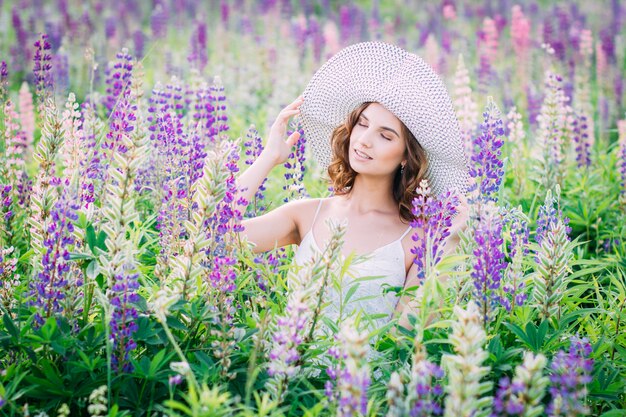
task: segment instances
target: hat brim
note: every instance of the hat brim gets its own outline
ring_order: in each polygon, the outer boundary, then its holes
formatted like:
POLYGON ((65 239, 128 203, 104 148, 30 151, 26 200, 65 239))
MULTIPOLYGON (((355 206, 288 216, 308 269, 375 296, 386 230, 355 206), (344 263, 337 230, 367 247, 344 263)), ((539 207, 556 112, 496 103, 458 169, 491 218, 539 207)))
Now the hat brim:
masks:
POLYGON ((396 46, 381 42, 363 42, 344 48, 323 65, 315 74, 304 91, 300 117, 305 136, 319 165, 325 170, 331 162, 332 155, 330 140, 333 131, 344 122, 349 114, 363 102, 378 102, 395 115, 413 134, 426 152, 428 163, 426 176, 435 195, 454 188, 464 194, 469 184, 468 166, 457 118, 446 88, 439 76, 421 58, 396 46))

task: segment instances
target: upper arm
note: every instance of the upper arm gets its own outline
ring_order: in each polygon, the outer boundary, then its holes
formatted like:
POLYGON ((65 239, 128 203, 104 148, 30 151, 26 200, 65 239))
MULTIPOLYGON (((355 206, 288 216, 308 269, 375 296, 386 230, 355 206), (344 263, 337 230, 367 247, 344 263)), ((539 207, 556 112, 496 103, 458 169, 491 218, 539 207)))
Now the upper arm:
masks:
POLYGON ((296 200, 285 204, 261 216, 245 220, 241 223, 245 230, 239 233, 246 237, 249 242, 253 244, 253 252, 257 253, 266 251, 291 244, 300 244, 300 235, 298 226, 299 222, 299 214, 306 205, 307 200, 296 200))

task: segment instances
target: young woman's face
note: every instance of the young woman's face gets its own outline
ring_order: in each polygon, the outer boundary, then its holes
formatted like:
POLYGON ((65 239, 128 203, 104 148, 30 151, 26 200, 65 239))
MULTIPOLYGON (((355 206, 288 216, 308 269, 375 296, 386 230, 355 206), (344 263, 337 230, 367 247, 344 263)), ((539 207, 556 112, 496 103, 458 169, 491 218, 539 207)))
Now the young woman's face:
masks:
POLYGON ((379 103, 372 103, 362 112, 352 130, 350 137, 350 145, 349 160, 351 168, 358 173, 376 175, 386 175, 394 173, 402 163, 406 163, 405 156, 406 146, 405 141, 401 134, 401 123, 398 118, 379 103))

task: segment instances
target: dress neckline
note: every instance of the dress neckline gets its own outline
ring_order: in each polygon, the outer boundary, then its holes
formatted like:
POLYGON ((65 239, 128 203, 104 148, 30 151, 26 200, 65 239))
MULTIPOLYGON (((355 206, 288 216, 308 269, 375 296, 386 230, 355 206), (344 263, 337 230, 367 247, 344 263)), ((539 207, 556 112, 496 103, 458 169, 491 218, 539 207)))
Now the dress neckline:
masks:
MULTIPOLYGON (((360 257, 368 257, 372 255, 381 250, 400 242, 400 249, 402 252, 402 258, 404 262, 405 256, 404 249, 402 246, 401 241, 410 229, 410 227, 401 237, 391 242, 366 253, 360 255, 356 254, 355 256, 360 257)), ((314 245, 318 252, 323 252, 318 244, 311 228, 305 235, 302 241, 304 241, 309 234, 314 245)), ((345 260, 346 257, 342 252, 341 254, 345 260)))

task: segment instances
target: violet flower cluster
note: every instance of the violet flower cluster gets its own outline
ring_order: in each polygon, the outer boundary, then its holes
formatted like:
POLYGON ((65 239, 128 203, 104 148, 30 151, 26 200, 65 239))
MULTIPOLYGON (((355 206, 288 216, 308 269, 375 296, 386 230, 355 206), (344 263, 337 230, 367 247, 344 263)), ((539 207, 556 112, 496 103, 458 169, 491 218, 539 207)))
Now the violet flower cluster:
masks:
POLYGON ((195 66, 202 73, 208 62, 207 49, 208 51, 207 42, 207 27, 205 22, 201 20, 197 22, 191 36, 190 43, 190 54, 187 60, 195 66))
POLYGON ((33 71, 36 94, 41 105, 52 93, 53 84, 52 73, 52 64, 51 45, 46 34, 42 34, 40 38, 34 43, 35 49, 35 53, 33 58, 34 64, 33 71))
POLYGON ((276 319, 275 325, 275 329, 272 335, 272 343, 269 355, 270 362, 268 370, 268 374, 272 377, 282 379, 293 377, 298 370, 297 362, 300 358, 299 347, 303 343, 312 314, 310 303, 310 293, 303 289, 298 289, 291 294, 287 303, 284 314, 276 319))
POLYGON ((443 414, 442 400, 444 391, 440 382, 444 376, 443 369, 439 366, 427 359, 425 346, 418 340, 416 341, 410 380, 408 387, 407 401, 408 403, 408 415, 412 417, 425 417, 438 416, 443 414))
POLYGON ((576 160, 578 168, 587 168, 591 165, 589 135, 588 133, 589 129, 587 120, 587 116, 583 113, 574 111, 573 113, 569 118, 572 139, 575 144, 576 160))
POLYGON ((551 196, 546 196, 546 200, 543 205, 539 207, 536 223, 537 226, 535 238, 536 242, 541 245, 548 232, 559 222, 562 221, 565 226, 565 230, 568 235, 571 231, 571 227, 567 226, 569 223, 569 218, 563 216, 562 210, 559 208, 558 200, 551 196))
POLYGON ((1 61, 0 64, 0 103, 3 101, 8 91, 8 75, 7 65, 5 61, 1 61))
MULTIPOLYGON (((75 243, 73 222, 78 219, 77 211, 80 206, 72 202, 68 192, 64 192, 55 204, 50 212, 50 222, 46 228, 43 243, 44 252, 41 261, 41 267, 35 278, 31 282, 31 294, 33 298, 31 304, 37 308, 34 317, 34 322, 37 327, 43 325, 45 319, 63 311, 62 302, 65 298, 68 282, 68 273, 70 269, 70 250, 75 243)), ((82 282, 78 281, 76 285, 81 286, 82 282)), ((61 185, 58 180, 54 185, 61 185)))
POLYGON ((502 295, 501 303, 509 313, 513 305, 522 306, 526 301, 528 297, 523 278, 522 263, 524 258, 529 252, 529 233, 528 222, 513 212, 509 212, 505 219, 509 226, 510 241, 508 253, 510 262, 506 270, 502 287, 503 292, 509 296, 502 295))
POLYGON ((421 283, 430 273, 435 273, 434 269, 441 259, 445 245, 445 240, 450 234, 449 230, 452 224, 452 218, 457 212, 457 207, 459 203, 459 196, 448 191, 440 196, 432 197, 427 180, 422 180, 416 191, 417 195, 412 202, 412 214, 416 217, 410 224, 416 231, 412 236, 412 240, 417 243, 410 251, 416 255, 414 262, 418 267, 418 277, 421 283))
POLYGON ((342 417, 362 416, 367 414, 368 408, 368 402, 367 391, 371 382, 366 358, 369 347, 367 334, 357 331, 355 323, 351 320, 345 320, 337 337, 338 345, 332 347, 327 351, 335 364, 327 369, 326 372, 330 379, 325 385, 325 394, 337 407, 337 416, 342 417))
POLYGON ((295 151, 291 152, 287 160, 284 164, 286 171, 284 175, 286 182, 282 189, 288 191, 288 196, 284 198, 284 203, 296 197, 308 197, 308 193, 304 187, 304 175, 306 170, 305 163, 306 157, 305 153, 306 147, 306 139, 302 127, 299 122, 297 126, 294 130, 287 130, 287 136, 291 135, 296 130, 300 133, 300 137, 295 145, 295 151))
POLYGON ((123 95, 124 91, 130 89, 130 86, 133 69, 132 57, 126 48, 116 54, 116 61, 109 64, 109 66, 106 70, 106 95, 103 100, 103 104, 107 109, 109 114, 113 111, 119 98, 123 95))
POLYGON ((552 371, 550 378, 551 386, 549 391, 552 399, 546 410, 551 417, 564 416, 580 416, 589 414, 589 409, 585 402, 588 391, 587 386, 592 380, 591 374, 594 366, 594 360, 590 358, 592 348, 587 338, 580 338, 574 335, 570 340, 570 347, 568 352, 558 351, 553 359, 550 367, 552 371))
POLYGON ((487 323, 491 316, 491 312, 503 301, 499 291, 504 270, 507 265, 503 251, 503 239, 502 235, 503 225, 502 218, 495 205, 491 204, 482 206, 479 222, 475 228, 474 235, 475 246, 473 252, 474 257, 471 275, 475 289, 475 299, 482 313, 483 323, 487 323))
POLYGON ((474 148, 472 153, 469 174, 473 180, 468 191, 469 195, 468 202, 475 203, 492 201, 497 202, 497 193, 499 189, 504 175, 503 164, 501 157, 501 149, 503 145, 504 128, 500 113, 492 98, 489 97, 483 115, 484 121, 480 126, 482 133, 473 139, 473 146, 474 148))
POLYGON ((536 416, 541 414, 543 410, 543 406, 542 399, 549 381, 547 377, 543 376, 543 371, 547 361, 544 355, 540 354, 535 355, 529 352, 525 352, 522 364, 517 366, 515 370, 515 377, 511 380, 508 376, 501 378, 493 403, 493 410, 490 417, 536 416))
POLYGON ((618 120, 619 143, 619 147, 617 161, 617 169, 619 173, 620 186, 620 194, 623 201, 624 206, 626 206, 626 120, 618 120))
POLYGON ((132 305, 140 301, 137 292, 139 288, 138 273, 131 273, 123 272, 113 276, 114 282, 109 295, 110 299, 111 317, 110 323, 112 344, 112 351, 111 362, 113 370, 124 372, 133 372, 133 366, 130 362, 130 353, 138 347, 133 339, 133 334, 138 328, 136 321, 138 317, 137 309, 132 305))
MULTIPOLYGON (((255 126, 251 125, 247 132, 245 141, 244 142, 244 152, 246 156, 245 163, 247 165, 252 165, 256 159, 260 156, 263 149, 262 139, 258 133, 255 126)), ((246 215, 252 217, 258 216, 266 210, 266 206, 261 203, 265 199, 264 192, 266 189, 265 185, 267 178, 264 179, 259 188, 255 194, 255 198, 248 207, 246 215)))

